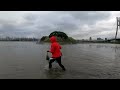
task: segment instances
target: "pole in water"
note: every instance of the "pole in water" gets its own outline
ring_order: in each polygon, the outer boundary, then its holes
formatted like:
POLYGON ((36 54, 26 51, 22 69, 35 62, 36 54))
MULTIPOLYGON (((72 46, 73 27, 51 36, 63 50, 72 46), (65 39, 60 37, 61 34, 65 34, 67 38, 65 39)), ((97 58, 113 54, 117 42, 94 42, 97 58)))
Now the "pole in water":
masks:
POLYGON ((120 17, 116 17, 117 21, 117 25, 115 37, 115 41, 116 41, 118 30, 118 26, 120 29, 120 17))

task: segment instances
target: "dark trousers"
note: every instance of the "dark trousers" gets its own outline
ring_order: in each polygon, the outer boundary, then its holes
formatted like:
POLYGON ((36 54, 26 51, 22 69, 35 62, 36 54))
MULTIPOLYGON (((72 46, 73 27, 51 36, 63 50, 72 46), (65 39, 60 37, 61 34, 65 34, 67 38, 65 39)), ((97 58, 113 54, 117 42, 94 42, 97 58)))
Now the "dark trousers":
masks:
POLYGON ((50 60, 49 64, 49 68, 52 68, 52 63, 56 60, 60 67, 64 70, 65 70, 65 68, 61 63, 61 57, 57 57, 59 58, 55 58, 51 60, 50 60))

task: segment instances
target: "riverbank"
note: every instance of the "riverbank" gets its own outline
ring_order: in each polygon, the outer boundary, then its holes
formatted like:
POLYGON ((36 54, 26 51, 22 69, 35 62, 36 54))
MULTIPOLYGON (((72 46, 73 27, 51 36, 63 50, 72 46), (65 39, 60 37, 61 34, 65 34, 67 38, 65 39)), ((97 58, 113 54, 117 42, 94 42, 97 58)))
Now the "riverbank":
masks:
MULTIPOLYGON (((70 43, 66 42, 58 42, 62 45, 66 45, 77 44, 120 44, 120 43, 108 42, 77 42, 73 43, 69 42, 70 43)), ((36 44, 50 44, 50 42, 36 42, 36 44)))

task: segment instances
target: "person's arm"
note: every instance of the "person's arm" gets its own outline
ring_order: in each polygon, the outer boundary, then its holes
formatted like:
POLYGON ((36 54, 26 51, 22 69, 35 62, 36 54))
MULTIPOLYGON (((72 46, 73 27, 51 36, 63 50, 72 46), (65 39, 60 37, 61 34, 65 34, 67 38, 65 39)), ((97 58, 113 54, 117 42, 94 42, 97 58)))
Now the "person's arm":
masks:
POLYGON ((51 50, 50 48, 49 52, 54 53, 55 49, 55 46, 53 45, 51 45, 51 50))
MULTIPOLYGON (((62 49, 61 45, 59 45, 60 49, 62 49)), ((62 57, 62 53, 61 51, 61 55, 62 57)))
POLYGON ((59 45, 60 47, 60 49, 62 49, 61 45, 59 45))

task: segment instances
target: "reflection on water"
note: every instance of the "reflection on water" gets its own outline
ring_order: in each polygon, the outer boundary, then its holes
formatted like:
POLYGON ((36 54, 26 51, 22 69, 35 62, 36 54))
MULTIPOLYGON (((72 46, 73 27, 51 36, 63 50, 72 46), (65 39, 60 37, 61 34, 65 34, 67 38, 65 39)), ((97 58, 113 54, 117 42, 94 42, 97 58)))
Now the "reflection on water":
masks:
POLYGON ((53 67, 50 71, 48 68, 48 63, 46 60, 46 52, 49 48, 50 46, 47 44, 37 44, 34 42, 0 42, 0 78, 11 79, 11 78, 14 79, 92 79, 90 78, 97 79, 104 79, 116 78, 120 78, 120 45, 118 44, 91 44, 93 43, 87 44, 82 44, 66 45, 62 45, 63 48, 62 49, 63 54, 62 61, 63 65, 66 67, 67 71, 62 71, 62 70, 57 63, 53 63, 53 67))

